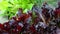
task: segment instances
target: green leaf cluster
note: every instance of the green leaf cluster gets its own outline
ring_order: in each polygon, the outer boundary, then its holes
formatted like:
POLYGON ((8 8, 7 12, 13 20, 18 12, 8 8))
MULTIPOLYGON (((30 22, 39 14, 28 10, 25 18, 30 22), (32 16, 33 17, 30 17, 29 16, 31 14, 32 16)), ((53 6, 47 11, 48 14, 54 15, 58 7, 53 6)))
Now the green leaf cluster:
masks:
POLYGON ((26 13, 28 11, 26 10, 31 10, 35 2, 34 0, 1 0, 0 3, 0 9, 2 12, 4 17, 5 16, 9 16, 9 18, 10 18, 15 15, 18 10, 18 8, 22 8, 23 9, 23 13, 26 13))

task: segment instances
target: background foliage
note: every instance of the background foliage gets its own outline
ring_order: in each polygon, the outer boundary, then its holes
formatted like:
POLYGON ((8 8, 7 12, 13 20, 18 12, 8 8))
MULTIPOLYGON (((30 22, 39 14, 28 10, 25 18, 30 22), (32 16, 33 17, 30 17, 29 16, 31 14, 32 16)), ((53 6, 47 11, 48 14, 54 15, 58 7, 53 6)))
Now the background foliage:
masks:
MULTIPOLYGON (((0 0, 0 9, 2 12, 2 16, 9 16, 9 18, 10 18, 15 15, 18 10, 18 8, 22 8, 24 12, 22 13, 26 13, 28 11, 26 10, 31 10, 34 4, 36 4, 40 7, 41 7, 43 2, 46 1, 50 4, 53 4, 51 5, 56 6, 56 1, 58 0, 0 0)), ((0 16, 1 16, 1 15, 0 14, 0 16)))

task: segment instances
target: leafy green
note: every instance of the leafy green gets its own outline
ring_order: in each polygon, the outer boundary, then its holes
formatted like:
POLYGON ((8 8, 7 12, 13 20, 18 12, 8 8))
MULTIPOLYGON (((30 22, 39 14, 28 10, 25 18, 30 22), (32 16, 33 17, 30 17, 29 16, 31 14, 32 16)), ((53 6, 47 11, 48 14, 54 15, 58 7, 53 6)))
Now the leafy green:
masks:
POLYGON ((22 8, 23 9, 23 13, 26 13, 28 11, 26 10, 31 10, 31 9, 33 6, 35 1, 33 0, 2 0, 0 3, 0 9, 3 13, 3 16, 11 16, 9 18, 15 15, 18 10, 18 8, 22 8), (5 12, 3 12, 3 11, 4 11, 5 12), (8 14, 8 12, 9 12, 9 13, 8 14))

